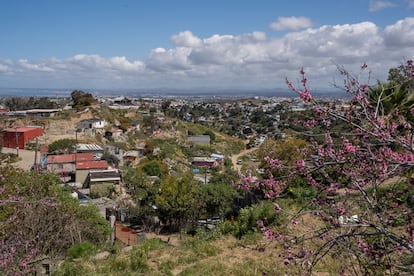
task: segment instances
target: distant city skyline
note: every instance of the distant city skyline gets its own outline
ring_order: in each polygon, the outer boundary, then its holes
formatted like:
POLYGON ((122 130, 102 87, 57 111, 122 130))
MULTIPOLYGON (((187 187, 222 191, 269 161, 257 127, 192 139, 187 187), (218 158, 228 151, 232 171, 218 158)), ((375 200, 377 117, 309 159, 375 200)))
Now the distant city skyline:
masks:
POLYGON ((407 59, 412 59, 414 55, 414 0, 317 0, 313 1, 235 0, 220 1, 162 0, 78 0, 64 1, 42 0, 31 1, 19 0, 0 0, 0 88, 64 88, 93 89, 152 89, 156 88, 187 89, 198 87, 209 89, 262 89, 285 88, 285 77, 295 81, 299 78, 299 70, 303 67, 308 74, 310 86, 317 89, 333 87, 331 83, 342 80, 336 69, 338 65, 356 73, 364 62, 372 72, 372 79, 385 81, 389 68, 398 66, 407 59))

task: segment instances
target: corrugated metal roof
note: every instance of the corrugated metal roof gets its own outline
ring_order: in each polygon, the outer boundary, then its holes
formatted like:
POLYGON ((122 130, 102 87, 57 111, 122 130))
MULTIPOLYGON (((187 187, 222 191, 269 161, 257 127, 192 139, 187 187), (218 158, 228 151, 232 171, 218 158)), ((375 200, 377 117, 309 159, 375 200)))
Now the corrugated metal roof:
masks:
POLYGON ((87 161, 77 162, 76 164, 76 168, 79 169, 106 169, 108 168, 108 164, 106 160, 100 160, 96 161, 87 161))
POLYGON ((100 146, 96 144, 77 144, 77 150, 80 151, 103 151, 103 148, 100 146))
POLYGON ((3 130, 3 131, 8 132, 10 132, 14 133, 15 132, 19 133, 24 132, 28 132, 39 129, 39 128, 43 130, 44 130, 43 128, 39 127, 19 127, 17 128, 11 128, 3 130))
POLYGON ((90 171, 89 175, 89 179, 91 182, 108 181, 113 181, 115 180, 120 181, 121 179, 121 175, 119 171, 117 170, 97 170, 95 171, 90 171))
POLYGON ((47 160, 47 164, 62 163, 73 163, 76 161, 75 160, 79 162, 86 161, 93 161, 94 157, 93 153, 78 153, 76 154, 70 154, 52 155, 48 155, 47 160))

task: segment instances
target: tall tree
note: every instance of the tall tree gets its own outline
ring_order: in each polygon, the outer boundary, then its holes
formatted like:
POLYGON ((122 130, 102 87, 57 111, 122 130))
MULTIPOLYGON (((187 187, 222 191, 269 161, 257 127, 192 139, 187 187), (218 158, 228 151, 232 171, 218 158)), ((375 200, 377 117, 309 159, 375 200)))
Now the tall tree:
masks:
POLYGON ((377 87, 370 87, 368 100, 370 101, 371 108, 373 108, 378 116, 382 116, 389 115, 393 113, 398 113, 406 117, 412 123, 414 123, 414 115, 411 111, 414 107, 414 81, 409 78, 409 72, 408 66, 403 66, 398 68, 390 69, 389 78, 390 82, 386 83, 380 83, 379 81, 377 87))
POLYGON ((186 173, 181 179, 174 176, 169 176, 163 180, 161 184, 160 193, 156 198, 156 203, 160 208, 166 220, 173 226, 177 226, 180 233, 187 223, 194 222, 199 206, 197 196, 197 183, 194 179, 192 173, 186 173))
POLYGON ((71 92, 71 96, 73 103, 73 107, 79 110, 85 107, 92 105, 96 101, 92 95, 91 93, 87 93, 83 91, 79 90, 75 90, 71 92))

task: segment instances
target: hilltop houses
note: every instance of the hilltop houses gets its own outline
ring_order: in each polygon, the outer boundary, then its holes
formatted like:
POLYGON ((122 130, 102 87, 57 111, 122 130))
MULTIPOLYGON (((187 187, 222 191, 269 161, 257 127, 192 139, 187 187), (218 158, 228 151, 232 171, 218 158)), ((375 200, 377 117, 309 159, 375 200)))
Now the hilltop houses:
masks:
POLYGON ((88 119, 82 120, 78 123, 76 127, 77 131, 82 133, 85 135, 92 136, 99 132, 102 132, 103 130, 108 124, 104 119, 99 119, 95 118, 93 119, 88 119))

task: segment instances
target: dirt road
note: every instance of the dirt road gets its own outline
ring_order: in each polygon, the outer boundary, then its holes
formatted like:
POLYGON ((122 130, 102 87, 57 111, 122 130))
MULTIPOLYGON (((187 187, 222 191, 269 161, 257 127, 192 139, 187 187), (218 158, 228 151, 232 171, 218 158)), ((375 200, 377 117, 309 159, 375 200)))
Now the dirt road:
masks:
POLYGON ((233 155, 232 154, 231 159, 234 167, 239 173, 242 165, 237 164, 237 160, 241 157, 245 155, 249 154, 259 149, 255 148, 249 148, 251 149, 246 149, 235 155, 233 155))
MULTIPOLYGON (((18 162, 12 164, 15 166, 24 170, 30 170, 30 169, 34 163, 35 155, 35 151, 32 151, 19 149, 18 152, 20 159, 18 162)), ((12 153, 16 154, 17 150, 13 148, 7 148, 3 147, 2 149, 2 153, 12 153)), ((38 164, 40 161, 40 153, 38 153, 37 160, 38 164)))

